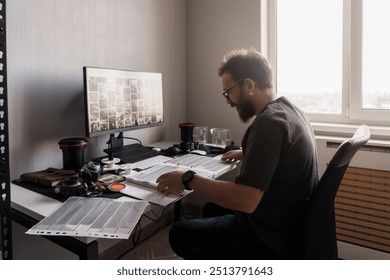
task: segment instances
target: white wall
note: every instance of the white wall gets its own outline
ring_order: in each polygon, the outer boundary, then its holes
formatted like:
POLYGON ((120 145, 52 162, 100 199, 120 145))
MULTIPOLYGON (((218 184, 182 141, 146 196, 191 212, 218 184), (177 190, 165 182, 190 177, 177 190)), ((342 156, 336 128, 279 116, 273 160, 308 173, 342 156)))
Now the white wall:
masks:
MULTIPOLYGON (((185 20, 186 2, 181 0, 60 0, 13 0, 7 2, 8 78, 11 179, 17 179, 22 172, 42 170, 50 166, 62 168, 62 153, 57 142, 64 137, 85 136, 83 98, 83 66, 93 66, 158 72, 162 72, 166 124, 162 127, 132 131, 125 135, 140 138, 144 144, 179 137, 177 123, 185 118, 186 90, 185 48, 186 24, 185 20)), ((89 138, 89 143, 85 153, 85 159, 104 155, 103 150, 109 137, 89 138)))
POLYGON ((187 121, 191 121, 198 125, 205 125, 210 127, 226 127, 231 129, 232 135, 232 140, 239 144, 247 126, 241 123, 235 110, 228 106, 221 94, 223 90, 220 80, 217 74, 217 67, 225 53, 233 49, 253 47, 260 50, 260 0, 247 0, 243 1, 237 0, 187 0, 187 65, 187 121))
MULTIPOLYGON (((125 136, 138 137, 146 144, 166 139, 178 139, 181 134, 176 124, 185 119, 186 89, 186 70, 185 66, 186 42, 186 2, 181 0, 13 0, 7 2, 8 100, 9 119, 11 179, 16 179, 24 172, 41 170, 51 166, 62 168, 62 153, 58 145, 59 139, 76 136, 84 136, 83 79, 82 66, 91 66, 161 72, 163 77, 165 120, 165 126, 128 132, 125 136)), ((14 249, 14 257, 18 259, 67 259, 77 257, 40 237, 28 237, 23 233, 26 229, 14 224, 13 237, 14 249)), ((103 150, 106 146, 107 137, 90 138, 85 154, 85 159, 103 155, 103 150)))

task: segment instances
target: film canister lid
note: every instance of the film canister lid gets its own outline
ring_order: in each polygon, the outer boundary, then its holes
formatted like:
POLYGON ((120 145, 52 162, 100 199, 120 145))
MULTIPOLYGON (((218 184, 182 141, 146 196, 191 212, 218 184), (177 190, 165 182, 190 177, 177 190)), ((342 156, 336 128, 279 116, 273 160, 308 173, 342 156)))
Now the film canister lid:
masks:
POLYGON ((61 139, 58 143, 61 149, 63 148, 72 147, 85 147, 87 144, 87 139, 82 137, 73 137, 71 138, 67 138, 61 139))

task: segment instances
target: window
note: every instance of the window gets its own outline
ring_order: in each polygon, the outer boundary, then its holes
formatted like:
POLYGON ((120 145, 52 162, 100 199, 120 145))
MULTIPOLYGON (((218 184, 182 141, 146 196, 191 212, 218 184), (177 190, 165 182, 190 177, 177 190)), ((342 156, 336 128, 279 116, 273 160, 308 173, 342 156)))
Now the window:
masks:
POLYGON ((262 8, 266 7, 268 14, 267 27, 268 41, 267 48, 270 61, 275 71, 276 86, 278 94, 286 96, 307 113, 310 119, 316 121, 355 123, 366 123, 380 125, 390 125, 390 38, 387 34, 387 30, 390 25, 390 19, 386 14, 390 7, 390 0, 268 0, 262 8))
POLYGON ((320 113, 341 114, 342 100, 342 2, 338 0, 277 0, 277 65, 276 70, 278 94, 287 96, 298 106, 308 113, 320 113))
POLYGON ((390 110, 390 51, 390 37, 386 34, 384 29, 390 27, 390 19, 388 15, 390 4, 389 0, 373 0, 369 1, 365 0, 363 4, 363 26, 362 35, 363 40, 362 53, 363 62, 362 60, 362 109, 369 109, 390 110))

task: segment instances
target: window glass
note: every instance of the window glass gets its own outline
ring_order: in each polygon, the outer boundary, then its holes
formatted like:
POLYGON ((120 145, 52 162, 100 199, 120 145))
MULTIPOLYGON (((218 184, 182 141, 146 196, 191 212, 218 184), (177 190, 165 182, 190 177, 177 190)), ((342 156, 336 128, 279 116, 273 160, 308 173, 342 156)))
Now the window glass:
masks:
POLYGON ((363 44, 362 51, 363 55, 362 68, 362 109, 390 109, 390 36, 388 35, 390 23, 390 18, 388 14, 390 10, 390 1, 386 0, 365 0, 363 3, 363 44))
POLYGON ((285 95, 306 113, 342 114, 342 17, 343 1, 337 0, 277 0, 277 61, 276 78, 278 95, 285 95))

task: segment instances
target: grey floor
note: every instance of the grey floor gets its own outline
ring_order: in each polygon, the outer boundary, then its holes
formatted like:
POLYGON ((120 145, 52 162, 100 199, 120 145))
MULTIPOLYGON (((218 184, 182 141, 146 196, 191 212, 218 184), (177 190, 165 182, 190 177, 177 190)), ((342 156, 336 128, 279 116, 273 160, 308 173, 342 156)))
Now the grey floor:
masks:
POLYGON ((139 244, 132 250, 126 254, 120 259, 124 260, 171 260, 182 259, 174 253, 169 245, 168 236, 170 225, 169 225, 159 230, 156 234, 155 234, 146 240, 139 244))
MULTIPOLYGON (((178 260, 183 259, 176 255, 172 250, 169 243, 169 231, 172 225, 172 223, 165 226, 160 229, 150 237, 140 243, 133 249, 127 253, 123 255, 120 259, 125 260, 178 260)), ((182 219, 192 219, 200 217, 201 210, 195 206, 188 205, 184 205, 182 211, 182 219)), ((155 224, 156 228, 160 227, 162 222, 155 224)), ((171 217, 173 220, 173 212, 171 217)), ((144 236, 141 238, 145 238, 144 236)))

